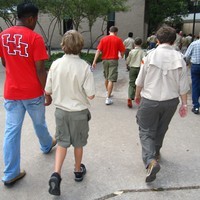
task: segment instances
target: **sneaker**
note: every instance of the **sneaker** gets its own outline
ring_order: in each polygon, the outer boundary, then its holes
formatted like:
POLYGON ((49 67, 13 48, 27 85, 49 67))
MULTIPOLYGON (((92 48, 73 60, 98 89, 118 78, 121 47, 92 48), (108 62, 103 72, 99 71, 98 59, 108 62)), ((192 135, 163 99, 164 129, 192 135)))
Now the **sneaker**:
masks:
POLYGON ((49 193, 52 195, 60 196, 60 184, 62 179, 61 178, 59 174, 55 172, 55 173, 52 174, 49 181, 49 193))
POLYGON ((86 173, 86 168, 84 164, 81 164, 80 169, 82 171, 78 172, 74 172, 75 176, 75 181, 80 182, 82 181, 84 176, 86 173))
POLYGON ((158 162, 156 160, 152 160, 150 164, 148 165, 146 178, 146 182, 151 182, 155 180, 156 179, 156 175, 159 171, 160 170, 160 166, 158 162))
POLYGON ((194 114, 199 114, 199 108, 194 108, 193 106, 192 111, 194 114))
POLYGON ((26 174, 25 170, 21 170, 19 175, 12 179, 8 181, 4 181, 4 185, 7 186, 11 186, 19 180, 23 178, 26 174))
POLYGON ((127 102, 127 106, 130 108, 132 108, 132 100, 129 98, 127 102))
POLYGON ((48 150, 45 154, 47 154, 51 152, 52 148, 54 148, 56 146, 57 142, 57 141, 53 136, 52 141, 52 145, 50 149, 49 148, 49 152, 48 150))
POLYGON ((113 103, 112 99, 107 97, 105 101, 105 104, 108 105, 114 104, 113 103))

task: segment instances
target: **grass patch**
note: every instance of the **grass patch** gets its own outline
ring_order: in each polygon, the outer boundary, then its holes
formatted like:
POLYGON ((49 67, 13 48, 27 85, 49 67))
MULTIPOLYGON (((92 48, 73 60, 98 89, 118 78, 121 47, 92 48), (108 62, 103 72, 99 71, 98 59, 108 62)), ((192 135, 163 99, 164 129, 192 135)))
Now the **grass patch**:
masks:
MULTIPOLYGON (((50 56, 49 61, 48 59, 45 63, 45 68, 48 70, 50 67, 53 61, 54 61, 59 58, 60 58, 65 54, 62 52, 58 52, 60 53, 54 53, 50 56)), ((93 53, 89 53, 81 52, 80 56, 83 60, 87 61, 90 65, 92 64, 95 54, 93 53)), ((98 62, 102 61, 101 60, 101 58, 100 55, 97 61, 98 62)))

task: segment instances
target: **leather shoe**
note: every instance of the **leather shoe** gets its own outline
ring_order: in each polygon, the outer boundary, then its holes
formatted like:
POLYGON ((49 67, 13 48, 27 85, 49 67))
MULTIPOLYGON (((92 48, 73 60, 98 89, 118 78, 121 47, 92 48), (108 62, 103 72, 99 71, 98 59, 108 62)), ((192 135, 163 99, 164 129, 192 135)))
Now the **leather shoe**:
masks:
POLYGON ((4 181, 4 185, 7 186, 11 186, 19 180, 23 178, 26 174, 25 170, 21 170, 19 175, 12 179, 8 181, 4 181))
POLYGON ((199 114, 199 108, 194 108, 193 106, 192 111, 194 114, 199 114))
POLYGON ((46 154, 50 153, 53 147, 55 147, 57 143, 56 139, 53 137, 52 140, 52 145, 48 152, 44 153, 46 154))

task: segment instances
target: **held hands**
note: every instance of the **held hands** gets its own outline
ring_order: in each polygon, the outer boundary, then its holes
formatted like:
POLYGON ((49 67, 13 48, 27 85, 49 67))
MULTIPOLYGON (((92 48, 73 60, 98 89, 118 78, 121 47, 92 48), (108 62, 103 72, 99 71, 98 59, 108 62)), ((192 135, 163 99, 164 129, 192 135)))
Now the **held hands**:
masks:
POLYGON ((48 106, 52 103, 52 99, 51 95, 49 95, 45 94, 45 104, 43 105, 48 106))
POLYGON ((181 105, 181 107, 179 109, 179 113, 180 117, 185 117, 187 114, 188 110, 187 105, 181 105))

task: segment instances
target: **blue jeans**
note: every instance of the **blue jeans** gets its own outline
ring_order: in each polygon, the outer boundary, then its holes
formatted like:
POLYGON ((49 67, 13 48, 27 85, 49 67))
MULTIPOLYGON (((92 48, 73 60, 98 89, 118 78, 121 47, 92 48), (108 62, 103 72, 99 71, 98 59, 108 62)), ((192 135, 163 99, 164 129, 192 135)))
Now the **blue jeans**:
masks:
POLYGON ((24 119, 25 113, 27 111, 32 120, 36 134, 39 140, 41 149, 46 154, 50 149, 52 145, 52 138, 49 133, 46 124, 45 119, 45 115, 44 96, 36 98, 27 100, 5 100, 4 105, 6 112, 6 118, 5 131, 3 147, 4 163, 5 165, 3 181, 8 181, 16 177, 20 172, 20 144, 22 124, 24 119))
POLYGON ((193 107, 195 108, 199 108, 199 104, 200 90, 200 64, 192 64, 191 68, 191 72, 192 86, 192 97, 193 107))

